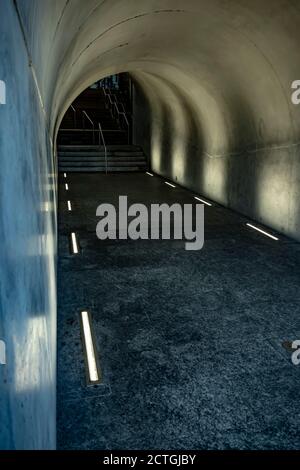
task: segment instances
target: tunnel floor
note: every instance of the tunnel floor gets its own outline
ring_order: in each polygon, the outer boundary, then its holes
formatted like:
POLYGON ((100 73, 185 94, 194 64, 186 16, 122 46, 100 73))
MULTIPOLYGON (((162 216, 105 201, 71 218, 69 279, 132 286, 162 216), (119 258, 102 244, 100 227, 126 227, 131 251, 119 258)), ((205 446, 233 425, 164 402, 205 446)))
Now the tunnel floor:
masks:
POLYGON ((247 228, 245 218, 217 205, 205 208, 205 245, 201 251, 186 251, 182 241, 101 241, 96 238, 96 207, 103 202, 117 203, 118 195, 128 195, 129 203, 172 202, 193 203, 193 194, 181 188, 171 189, 161 178, 140 174, 67 174, 69 192, 64 189, 65 179, 60 175, 59 205, 58 322, 58 449, 298 449, 300 444, 300 367, 291 362, 291 351, 283 347, 282 342, 300 339, 300 245, 283 237, 277 242, 247 228), (85 372, 80 332, 79 312, 88 308, 92 315, 104 383, 94 388, 85 386, 85 372), (69 237, 71 230, 77 233, 82 251, 79 255, 69 255, 69 237), (67 210, 67 199, 73 202, 73 213, 67 210))

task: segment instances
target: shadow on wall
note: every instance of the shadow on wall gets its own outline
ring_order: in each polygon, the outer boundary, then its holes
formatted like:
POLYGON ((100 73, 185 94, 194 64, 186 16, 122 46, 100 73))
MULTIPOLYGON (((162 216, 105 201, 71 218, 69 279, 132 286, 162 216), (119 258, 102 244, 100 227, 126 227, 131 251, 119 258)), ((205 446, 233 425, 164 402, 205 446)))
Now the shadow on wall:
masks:
MULTIPOLYGON (((264 124, 262 119, 257 127, 253 110, 244 97, 237 95, 229 100, 229 115, 234 116, 231 131, 234 135, 234 146, 228 146, 228 152, 211 154, 206 151, 207 137, 204 132, 199 116, 190 102, 179 89, 172 84, 152 75, 148 82, 134 75, 134 142, 142 146, 149 157, 151 166, 153 171, 221 204, 299 240, 300 212, 299 198, 295 200, 295 195, 300 193, 297 177, 299 173, 298 151, 299 147, 293 143, 285 145, 257 144, 264 141, 264 124)), ((218 133, 217 125, 214 132, 218 133)), ((228 141, 232 140, 230 135, 228 141)))
POLYGON ((229 101, 228 105, 230 110, 229 113, 234 116, 233 131, 235 142, 234 148, 226 155, 219 157, 222 164, 222 170, 225 176, 224 181, 224 196, 218 202, 226 206, 233 208, 242 213, 254 218, 257 213, 258 204, 257 197, 257 174, 259 169, 252 162, 247 160, 247 149, 253 149, 253 142, 257 142, 255 126, 255 117, 251 108, 247 103, 246 98, 237 94, 227 101, 229 101), (245 149, 244 153, 241 149, 245 149))
POLYGON ((142 146, 150 161, 152 170, 161 175, 172 179, 183 186, 186 180, 190 180, 190 189, 199 190, 199 186, 203 186, 203 160, 197 157, 203 154, 203 135, 201 126, 196 120, 188 102, 178 91, 175 86, 164 82, 164 87, 172 97, 172 103, 160 100, 159 96, 155 94, 155 89, 151 90, 149 101, 140 85, 135 79, 134 84, 134 107, 133 138, 135 143, 142 146))

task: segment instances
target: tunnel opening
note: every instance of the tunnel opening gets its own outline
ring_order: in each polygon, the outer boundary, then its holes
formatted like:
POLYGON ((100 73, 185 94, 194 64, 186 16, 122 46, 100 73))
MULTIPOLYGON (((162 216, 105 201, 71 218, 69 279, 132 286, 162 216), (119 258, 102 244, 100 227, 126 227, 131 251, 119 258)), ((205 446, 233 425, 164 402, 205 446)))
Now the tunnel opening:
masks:
POLYGON ((133 111, 132 81, 129 74, 123 73, 106 77, 94 83, 76 98, 65 113, 58 131, 57 142, 58 168, 60 172, 103 172, 108 173, 121 171, 146 171, 148 167, 148 159, 141 147, 133 144, 133 111))
POLYGON ((56 144, 61 145, 65 143, 70 144, 95 145, 101 143, 101 139, 99 136, 99 123, 105 138, 106 145, 115 144, 131 144, 131 122, 132 110, 131 87, 131 80, 128 74, 124 73, 110 76, 96 82, 80 94, 73 102, 66 112, 60 125, 56 144))

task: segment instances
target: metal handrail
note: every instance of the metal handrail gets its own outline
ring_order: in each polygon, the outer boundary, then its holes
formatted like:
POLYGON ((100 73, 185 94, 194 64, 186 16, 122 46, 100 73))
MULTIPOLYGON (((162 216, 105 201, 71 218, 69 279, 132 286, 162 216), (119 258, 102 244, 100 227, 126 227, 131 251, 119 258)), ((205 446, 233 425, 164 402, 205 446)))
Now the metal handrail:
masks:
POLYGON ((73 109, 74 119, 74 128, 76 128, 76 110, 74 106, 72 104, 71 107, 72 111, 73 109))
POLYGON ((117 116, 114 117, 118 120, 119 123, 119 116, 120 112, 118 108, 118 106, 116 102, 114 102, 114 105, 112 109, 114 110, 114 108, 117 112, 117 116))
POLYGON ((125 113, 126 112, 121 112, 120 114, 124 116, 125 121, 127 125, 128 126, 129 126, 129 122, 125 113))
POLYGON ((108 168, 107 159, 107 150, 103 133, 102 128, 100 122, 98 122, 99 132, 99 150, 100 152, 101 142, 101 137, 102 139, 104 149, 105 157, 105 168, 106 176, 108 171, 107 166, 108 168))
POLYGON ((129 122, 126 115, 125 111, 121 112, 119 109, 119 106, 117 106, 121 103, 115 103, 113 109, 115 109, 117 113, 117 116, 115 116, 119 124, 120 125, 121 125, 120 118, 120 116, 123 116, 125 123, 127 127, 127 140, 129 144, 129 131, 130 129, 129 122))
POLYGON ((112 108, 114 104, 113 100, 112 99, 111 94, 107 94, 106 96, 107 96, 110 103, 110 109, 112 115, 112 108))
POLYGON ((118 105, 122 108, 122 112, 126 113, 125 108, 122 102, 119 102, 118 105))
POLYGON ((118 114, 123 115, 125 121, 127 126, 127 134, 128 144, 130 143, 129 140, 129 131, 130 129, 129 122, 125 113, 126 112, 122 112, 118 114))
POLYGON ((124 118, 127 128, 127 140, 129 144, 130 136, 129 138, 130 131, 130 127, 129 122, 127 118, 125 109, 123 103, 121 103, 118 99, 118 97, 109 90, 110 89, 106 90, 103 88, 104 93, 105 97, 109 102, 109 106, 112 117, 118 120, 118 121, 120 125, 120 116, 121 114, 124 118), (122 108, 122 111, 120 111, 119 106, 123 107, 122 108))
POLYGON ((84 127, 84 117, 86 117, 92 125, 93 133, 93 142, 95 145, 95 127, 94 123, 85 110, 82 111, 83 117, 83 129, 84 127))

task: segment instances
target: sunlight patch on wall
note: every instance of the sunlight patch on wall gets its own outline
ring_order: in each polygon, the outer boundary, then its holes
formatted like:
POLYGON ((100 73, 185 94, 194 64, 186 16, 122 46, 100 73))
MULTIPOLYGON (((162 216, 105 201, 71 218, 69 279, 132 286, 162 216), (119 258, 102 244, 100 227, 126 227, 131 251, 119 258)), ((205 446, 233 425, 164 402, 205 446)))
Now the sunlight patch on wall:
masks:
POLYGON ((214 158, 204 157, 203 166, 203 194, 209 197, 213 200, 220 203, 225 204, 227 203, 227 179, 228 175, 227 170, 227 158, 214 158))
POLYGON ((275 228, 279 231, 283 230, 283 220, 288 220, 290 199, 290 181, 287 176, 283 178, 283 175, 287 173, 288 165, 288 160, 290 159, 289 150, 278 150, 268 151, 269 155, 257 155, 261 162, 259 172, 257 172, 256 189, 256 204, 259 220, 263 220, 265 225, 275 228))

